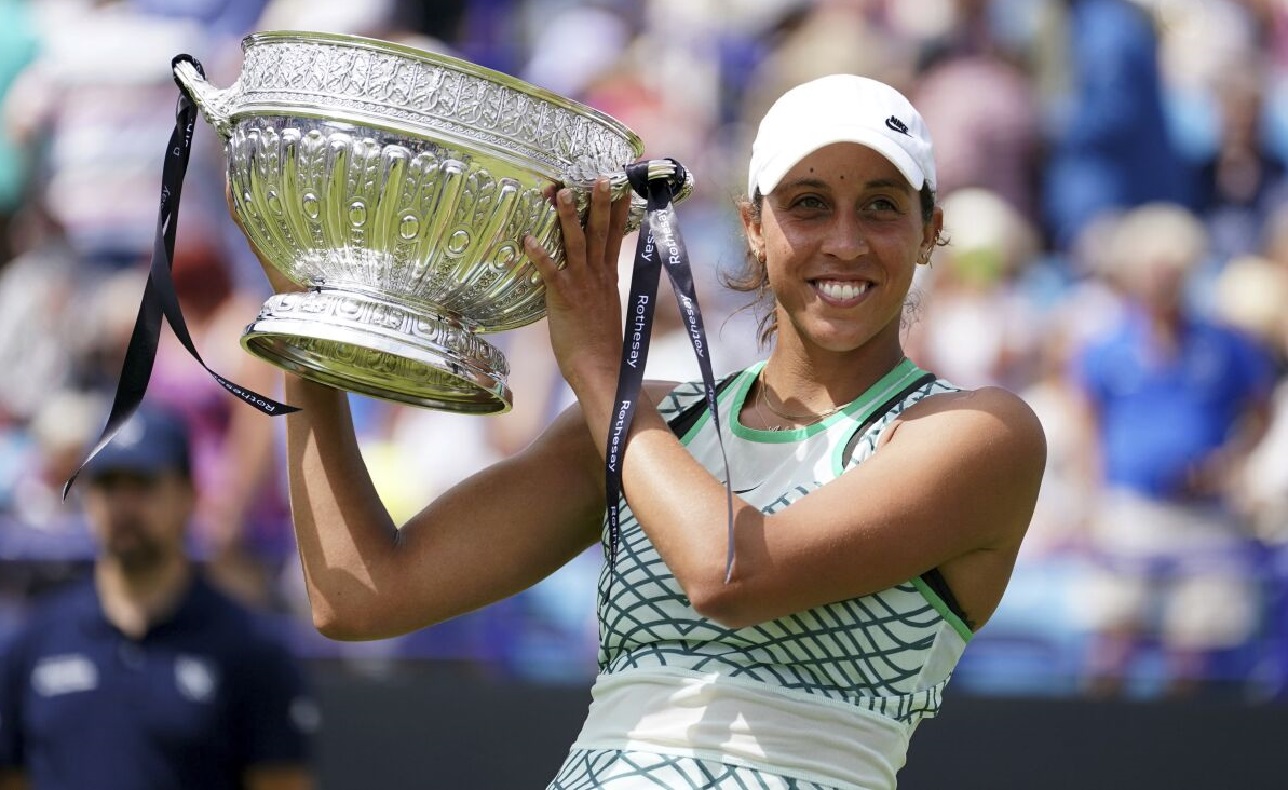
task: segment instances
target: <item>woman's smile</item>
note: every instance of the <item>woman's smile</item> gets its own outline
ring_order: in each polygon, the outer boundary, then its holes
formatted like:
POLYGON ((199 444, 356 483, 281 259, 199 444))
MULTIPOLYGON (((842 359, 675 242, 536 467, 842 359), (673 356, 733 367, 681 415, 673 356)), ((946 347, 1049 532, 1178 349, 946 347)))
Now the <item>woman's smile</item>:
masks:
POLYGON ((873 284, 867 281, 842 280, 834 279, 818 279, 810 281, 821 300, 830 305, 840 308, 852 307, 864 301, 872 290, 873 284))

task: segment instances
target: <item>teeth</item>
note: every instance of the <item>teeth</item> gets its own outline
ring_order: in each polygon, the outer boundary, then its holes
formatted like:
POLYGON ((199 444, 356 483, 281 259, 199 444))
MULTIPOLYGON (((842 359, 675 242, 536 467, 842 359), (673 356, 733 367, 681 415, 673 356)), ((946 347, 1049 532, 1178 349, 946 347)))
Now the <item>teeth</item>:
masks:
POLYGON ((819 291, 828 298, 839 300, 849 300, 857 297, 868 290, 869 283, 864 282, 858 283, 852 282, 820 281, 816 284, 819 291))

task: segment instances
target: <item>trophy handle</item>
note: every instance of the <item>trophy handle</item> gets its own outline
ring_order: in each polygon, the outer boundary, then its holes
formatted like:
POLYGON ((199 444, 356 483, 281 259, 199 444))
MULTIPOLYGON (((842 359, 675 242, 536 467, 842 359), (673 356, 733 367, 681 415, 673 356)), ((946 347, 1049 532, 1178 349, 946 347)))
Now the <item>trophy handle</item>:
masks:
MULTIPOLYGON (((610 193, 614 201, 629 193, 631 199, 626 228, 627 232, 633 232, 640 227, 647 212, 647 200, 633 190, 625 170, 607 174, 610 184, 610 193)), ((650 180, 657 178, 670 178, 676 176, 676 164, 671 160, 665 159, 648 160, 648 173, 650 180)), ((575 204, 579 213, 584 217, 589 204, 589 199, 593 182, 578 183, 570 182, 570 186, 574 187, 575 204)), ((684 179, 673 197, 673 202, 677 204, 690 196, 694 188, 694 180, 691 171, 684 167, 683 172, 684 179)))
POLYGON ((178 59, 173 68, 175 78, 195 103, 207 121, 216 131, 222 139, 228 139, 231 133, 231 118, 236 85, 226 90, 219 90, 202 76, 192 62, 178 59))

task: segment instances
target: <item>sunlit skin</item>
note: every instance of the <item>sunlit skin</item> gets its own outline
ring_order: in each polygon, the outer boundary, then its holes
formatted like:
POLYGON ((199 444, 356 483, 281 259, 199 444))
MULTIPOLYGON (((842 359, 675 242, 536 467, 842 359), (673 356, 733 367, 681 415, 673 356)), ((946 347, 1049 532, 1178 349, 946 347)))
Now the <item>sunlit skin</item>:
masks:
POLYGON ((743 223, 753 251, 765 260, 776 303, 778 337, 765 374, 779 400, 800 403, 799 412, 816 412, 853 399, 902 357, 899 334, 904 305, 918 260, 932 247, 943 223, 939 208, 927 222, 922 215, 918 194, 888 159, 869 148, 852 143, 837 143, 813 152, 791 169, 763 202, 759 220, 744 211, 743 223))

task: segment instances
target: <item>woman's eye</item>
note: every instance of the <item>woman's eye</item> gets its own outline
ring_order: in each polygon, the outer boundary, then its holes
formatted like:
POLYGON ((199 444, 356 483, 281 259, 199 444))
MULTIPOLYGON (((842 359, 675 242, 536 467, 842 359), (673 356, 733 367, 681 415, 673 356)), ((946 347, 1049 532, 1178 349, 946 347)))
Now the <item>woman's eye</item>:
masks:
POLYGON ((898 211, 898 205, 893 201, 887 198, 876 198, 868 202, 868 208, 874 211, 883 212, 898 211))
POLYGON ((803 195, 792 202, 792 207, 812 209, 816 209, 825 207, 825 202, 819 197, 815 195, 803 195))

